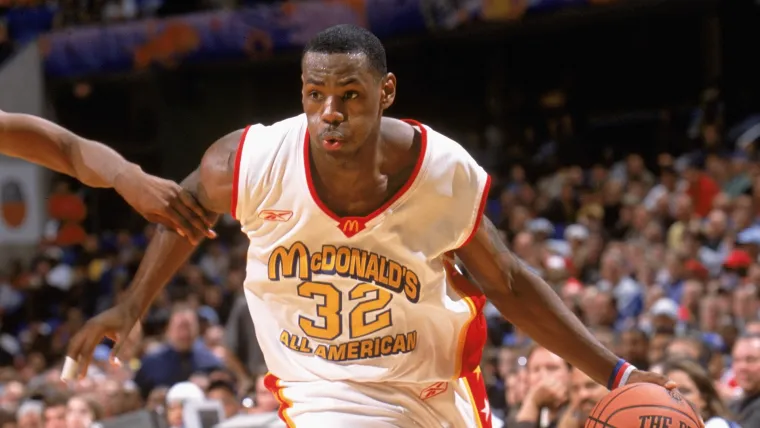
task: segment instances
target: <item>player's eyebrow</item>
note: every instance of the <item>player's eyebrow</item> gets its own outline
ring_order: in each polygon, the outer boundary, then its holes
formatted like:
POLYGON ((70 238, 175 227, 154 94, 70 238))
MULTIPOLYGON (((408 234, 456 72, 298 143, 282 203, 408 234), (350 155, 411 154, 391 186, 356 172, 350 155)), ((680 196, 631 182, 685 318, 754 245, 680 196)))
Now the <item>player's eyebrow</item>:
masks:
POLYGON ((306 84, 310 84, 320 86, 324 85, 324 81, 320 80, 311 77, 307 77, 309 78, 306 78, 306 84))
POLYGON ((356 83, 360 80, 356 77, 354 76, 351 76, 341 79, 336 83, 341 86, 345 86, 356 83))

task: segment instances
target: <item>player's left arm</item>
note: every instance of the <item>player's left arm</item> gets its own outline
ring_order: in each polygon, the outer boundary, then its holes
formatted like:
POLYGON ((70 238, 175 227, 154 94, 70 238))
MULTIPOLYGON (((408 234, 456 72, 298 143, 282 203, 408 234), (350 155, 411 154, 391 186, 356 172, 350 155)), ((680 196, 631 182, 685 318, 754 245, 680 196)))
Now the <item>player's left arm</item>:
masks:
MULTIPOLYGON (((507 319, 547 349, 563 358, 603 385, 611 385, 610 379, 625 369, 620 359, 605 347, 588 331, 577 317, 566 307, 558 296, 546 282, 528 270, 518 258, 508 250, 497 229, 487 216, 483 215, 472 238, 456 252, 485 295, 507 319)), ((633 370, 629 375, 628 382, 649 382, 666 386, 667 379, 657 374, 633 370)))

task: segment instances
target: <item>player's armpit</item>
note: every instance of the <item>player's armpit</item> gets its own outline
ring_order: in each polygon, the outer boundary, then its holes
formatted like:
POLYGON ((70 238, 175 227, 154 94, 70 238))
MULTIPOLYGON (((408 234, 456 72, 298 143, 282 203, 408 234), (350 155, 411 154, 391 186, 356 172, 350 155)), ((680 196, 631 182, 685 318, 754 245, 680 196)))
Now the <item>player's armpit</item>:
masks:
POLYGON ((499 232, 487 217, 483 216, 480 226, 468 243, 455 252, 486 296, 506 318, 541 345, 579 368, 602 385, 606 383, 618 360, 614 354, 602 346, 565 305, 551 287, 543 280, 528 270, 518 258, 508 250, 499 232))

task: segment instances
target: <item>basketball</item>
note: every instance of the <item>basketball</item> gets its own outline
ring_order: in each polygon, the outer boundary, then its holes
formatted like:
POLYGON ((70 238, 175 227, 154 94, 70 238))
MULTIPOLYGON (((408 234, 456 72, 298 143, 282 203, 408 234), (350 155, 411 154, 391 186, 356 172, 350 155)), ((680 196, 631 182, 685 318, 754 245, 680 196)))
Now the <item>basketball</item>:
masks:
POLYGON ((603 398, 594 408, 586 421, 585 428, 704 428, 704 424, 698 413, 686 399, 676 390, 671 391, 658 385, 643 383, 636 383, 615 390, 603 398))

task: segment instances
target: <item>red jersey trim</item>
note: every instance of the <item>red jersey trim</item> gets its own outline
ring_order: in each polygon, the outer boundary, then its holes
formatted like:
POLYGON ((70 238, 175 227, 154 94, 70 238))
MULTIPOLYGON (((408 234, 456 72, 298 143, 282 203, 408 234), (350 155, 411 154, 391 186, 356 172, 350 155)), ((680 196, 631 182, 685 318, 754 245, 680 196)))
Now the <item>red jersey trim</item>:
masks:
POLYGON ((477 213, 473 227, 469 235, 460 247, 463 247, 469 243, 474 237, 480 225, 485 209, 487 201, 491 183, 491 178, 488 174, 482 193, 478 208, 477 213))
POLYGON ((394 196, 380 207, 368 215, 363 217, 355 217, 355 216, 343 218, 339 216, 327 207, 319 197, 314 186, 312 172, 310 162, 310 135, 307 129, 305 134, 304 145, 304 159, 306 179, 311 197, 320 209, 327 215, 340 223, 344 219, 358 220, 362 224, 366 223, 383 213, 408 191, 416 181, 425 159, 427 147, 427 129, 420 123, 410 119, 403 119, 404 122, 419 128, 421 133, 421 146, 419 155, 412 173, 407 181, 394 195, 394 196))
POLYGON ((231 206, 230 210, 232 217, 238 220, 237 215, 237 210, 239 194, 239 180, 241 163, 244 146, 248 132, 252 125, 248 125, 244 130, 239 141, 234 165, 232 194, 231 199, 231 206))

